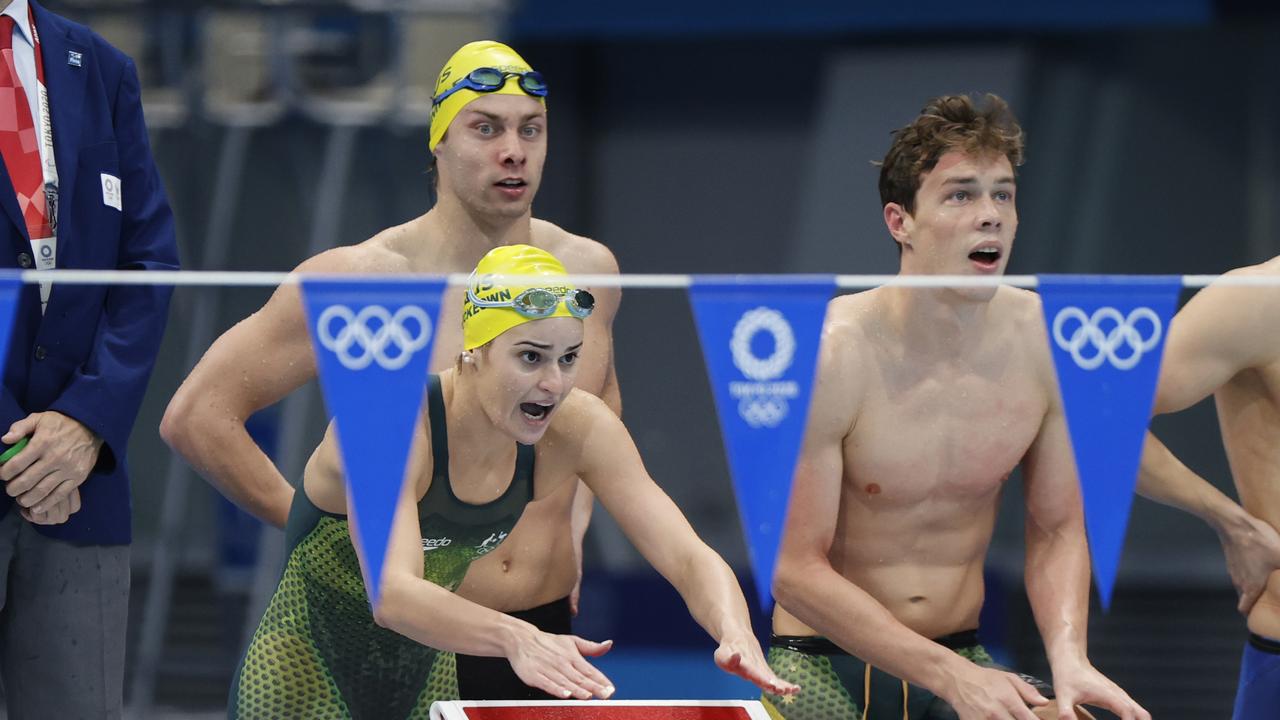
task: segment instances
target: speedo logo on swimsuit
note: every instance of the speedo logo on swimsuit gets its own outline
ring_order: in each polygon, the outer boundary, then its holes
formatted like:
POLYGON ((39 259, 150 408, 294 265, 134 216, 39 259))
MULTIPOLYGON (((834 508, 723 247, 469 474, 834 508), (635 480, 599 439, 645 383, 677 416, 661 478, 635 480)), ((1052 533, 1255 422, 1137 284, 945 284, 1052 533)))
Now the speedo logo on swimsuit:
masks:
POLYGON ((452 543, 452 539, 448 537, 444 537, 440 538, 422 538, 422 547, 424 551, 430 551, 439 549, 448 546, 452 543))

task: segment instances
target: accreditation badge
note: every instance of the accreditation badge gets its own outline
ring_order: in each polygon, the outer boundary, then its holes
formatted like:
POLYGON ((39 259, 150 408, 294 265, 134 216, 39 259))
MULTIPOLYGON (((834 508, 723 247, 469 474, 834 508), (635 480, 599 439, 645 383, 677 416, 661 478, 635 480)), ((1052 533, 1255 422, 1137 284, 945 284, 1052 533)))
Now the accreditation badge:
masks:
MULTIPOLYGON (((40 270, 53 270, 56 266, 57 236, 49 237, 32 239, 31 243, 35 256, 35 269, 40 270)), ((51 282, 41 281, 40 286, 41 307, 42 315, 46 308, 51 292, 51 282)))

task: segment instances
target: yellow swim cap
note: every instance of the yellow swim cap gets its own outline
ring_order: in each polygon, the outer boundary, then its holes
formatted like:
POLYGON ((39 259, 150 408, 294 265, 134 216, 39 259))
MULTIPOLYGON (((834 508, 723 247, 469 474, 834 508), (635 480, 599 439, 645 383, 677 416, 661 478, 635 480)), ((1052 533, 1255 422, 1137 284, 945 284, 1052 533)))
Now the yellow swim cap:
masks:
MULTIPOLYGON (((475 41, 462 46, 444 65, 437 80, 433 96, 438 97, 472 72, 480 68, 492 68, 505 72, 526 73, 532 70, 526 61, 509 46, 495 41, 475 41)), ((520 86, 518 78, 508 77, 500 88, 488 93, 481 93, 468 88, 459 89, 437 104, 433 104, 430 127, 429 148, 433 152, 455 117, 466 105, 485 94, 528 95, 520 86)), ((545 98, 538 97, 539 102, 545 107, 545 98)))
POLYGON ((586 318, 594 306, 594 299, 589 292, 569 287, 556 279, 568 275, 562 263, 550 252, 528 245, 513 245, 494 248, 481 259, 471 276, 463 306, 464 350, 470 350, 486 344, 508 330, 534 320, 555 317, 586 318), (545 276, 549 282, 530 285, 511 285, 494 278, 495 275, 545 276))

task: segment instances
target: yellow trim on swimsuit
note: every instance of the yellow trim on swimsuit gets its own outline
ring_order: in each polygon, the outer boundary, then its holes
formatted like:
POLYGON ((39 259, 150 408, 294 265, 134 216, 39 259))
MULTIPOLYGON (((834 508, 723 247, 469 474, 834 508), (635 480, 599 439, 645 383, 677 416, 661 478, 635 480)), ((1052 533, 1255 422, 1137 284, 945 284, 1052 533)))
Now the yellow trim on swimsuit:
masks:
MULTIPOLYGON (((869 707, 870 703, 870 689, 872 665, 866 662, 864 677, 864 709, 861 720, 868 720, 869 707)), ((908 683, 902 679, 903 703, 903 720, 909 720, 908 711, 908 683)))

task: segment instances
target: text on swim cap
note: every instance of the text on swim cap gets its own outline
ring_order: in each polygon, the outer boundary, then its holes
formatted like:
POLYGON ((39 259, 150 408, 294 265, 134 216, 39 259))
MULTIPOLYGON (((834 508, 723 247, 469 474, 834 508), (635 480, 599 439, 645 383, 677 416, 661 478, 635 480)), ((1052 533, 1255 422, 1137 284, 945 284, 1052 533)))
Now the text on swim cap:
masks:
MULTIPOLYGON (((476 292, 476 298, 483 302, 509 302, 512 298, 510 289, 501 289, 487 295, 482 295, 476 292)), ((469 303, 464 307, 463 316, 464 321, 480 312, 484 307, 469 303)))

